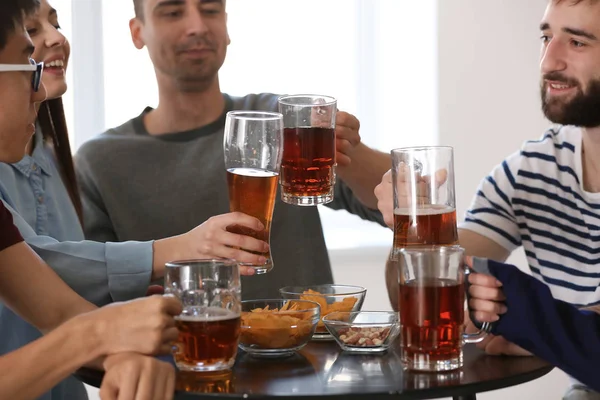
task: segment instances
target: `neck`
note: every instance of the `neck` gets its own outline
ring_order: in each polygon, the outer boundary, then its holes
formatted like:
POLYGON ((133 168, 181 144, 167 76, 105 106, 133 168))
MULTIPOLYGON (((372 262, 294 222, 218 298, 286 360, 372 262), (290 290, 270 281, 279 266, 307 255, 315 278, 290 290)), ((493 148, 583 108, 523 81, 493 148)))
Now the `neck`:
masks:
POLYGON ((589 192, 600 192, 600 127, 596 127, 592 128, 583 128, 582 145, 582 157, 583 177, 584 189, 589 192))
POLYGON ((179 83, 158 78, 159 91, 159 103, 156 109, 146 115, 144 121, 147 131, 152 135, 158 135, 191 130, 207 125, 217 120, 223 112, 225 107, 225 101, 220 90, 218 76, 213 81, 194 90, 189 90, 191 84, 184 87, 179 83))

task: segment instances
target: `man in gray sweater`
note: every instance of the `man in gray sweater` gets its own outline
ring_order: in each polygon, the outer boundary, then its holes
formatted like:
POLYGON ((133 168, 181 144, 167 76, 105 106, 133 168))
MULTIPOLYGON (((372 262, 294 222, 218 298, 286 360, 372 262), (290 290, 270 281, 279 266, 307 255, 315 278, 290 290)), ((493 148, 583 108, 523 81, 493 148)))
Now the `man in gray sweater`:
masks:
MULTIPOLYGON (((137 49, 147 47, 155 68, 159 91, 159 106, 155 109, 147 108, 140 115, 84 144, 77 154, 76 163, 83 197, 86 235, 89 239, 105 241, 143 240, 171 236, 184 232, 215 215, 228 212, 229 204, 223 150, 223 132, 226 113, 231 110, 277 110, 277 96, 272 94, 249 95, 236 99, 220 92, 218 72, 224 62, 229 39, 226 22, 225 1, 206 1, 190 0, 175 2, 155 0, 134 0, 136 16, 130 23, 132 37, 137 49)), ((293 207, 280 201, 278 195, 271 231, 271 249, 275 268, 268 274, 243 278, 243 298, 279 297, 278 288, 288 285, 330 283, 333 279, 317 207, 293 207)), ((338 176, 333 202, 327 205, 334 209, 345 209, 361 217, 384 225, 373 190, 390 164, 389 155, 372 150, 360 142, 358 119, 349 114, 338 111, 336 128, 338 176)))

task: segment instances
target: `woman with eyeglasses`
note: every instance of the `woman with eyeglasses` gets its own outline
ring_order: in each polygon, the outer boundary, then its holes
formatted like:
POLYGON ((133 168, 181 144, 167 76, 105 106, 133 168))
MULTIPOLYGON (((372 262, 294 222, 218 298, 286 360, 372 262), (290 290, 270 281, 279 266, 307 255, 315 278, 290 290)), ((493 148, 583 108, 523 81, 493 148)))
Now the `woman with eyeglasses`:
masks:
MULTIPOLYGON (((239 213, 233 213, 216 216, 184 235, 150 242, 103 243, 84 241, 82 207, 75 175, 61 96, 67 91, 66 74, 70 53, 69 43, 60 30, 57 12, 47 0, 41 0, 40 9, 25 20, 26 29, 35 47, 32 58, 43 63, 43 80, 48 99, 41 104, 35 127, 35 133, 27 148, 27 153, 23 159, 12 164, 0 164, 0 198, 11 212, 15 223, 26 242, 42 259, 48 263, 69 286, 86 299, 99 306, 115 301, 127 300, 145 295, 151 281, 162 278, 165 262, 179 259, 202 258, 232 258, 242 262, 259 263, 261 258, 250 251, 261 253, 267 250, 267 244, 250 237, 227 232, 227 226, 237 224, 256 230, 264 229, 258 219, 239 213)), ((5 353, 21 347, 41 336, 37 330, 0 304, 0 353, 5 353)), ((48 400, 76 400, 84 398, 82 384, 71 378, 55 388, 48 400)), ((252 274, 252 269, 244 269, 241 273, 252 274)))
MULTIPOLYGON (((0 352, 0 398, 25 400, 38 398, 47 399, 51 396, 43 393, 84 365, 106 369, 101 391, 102 400, 135 399, 167 400, 173 398, 174 370, 171 365, 148 356, 171 351, 171 344, 178 336, 174 318, 182 310, 180 302, 172 297, 154 296, 121 304, 115 304, 99 309, 75 293, 24 242, 21 235, 13 223, 13 216, 0 201, 0 300, 38 328, 46 335, 12 352, 0 352)), ((33 12, 39 4, 39 0, 1 0, 0 6, 0 162, 16 162, 23 157, 26 145, 34 132, 37 105, 46 97, 44 86, 40 84, 41 69, 29 61, 33 46, 23 26, 23 14, 33 12)), ((52 392, 55 396, 67 399, 86 398, 85 394, 52 392)), ((0 338, 1 343, 11 338, 0 338)), ((4 308, 1 315, 9 311, 4 308)))

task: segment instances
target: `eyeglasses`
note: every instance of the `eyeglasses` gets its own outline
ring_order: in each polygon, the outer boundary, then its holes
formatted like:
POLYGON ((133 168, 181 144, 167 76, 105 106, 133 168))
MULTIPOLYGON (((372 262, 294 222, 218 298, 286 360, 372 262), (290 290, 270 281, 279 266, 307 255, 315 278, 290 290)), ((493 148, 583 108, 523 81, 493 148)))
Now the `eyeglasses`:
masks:
POLYGON ((30 64, 0 64, 0 72, 13 72, 22 71, 24 72, 29 71, 33 72, 32 81, 32 88, 36 93, 39 89, 41 81, 44 63, 42 62, 36 63, 35 59, 29 58, 30 64))

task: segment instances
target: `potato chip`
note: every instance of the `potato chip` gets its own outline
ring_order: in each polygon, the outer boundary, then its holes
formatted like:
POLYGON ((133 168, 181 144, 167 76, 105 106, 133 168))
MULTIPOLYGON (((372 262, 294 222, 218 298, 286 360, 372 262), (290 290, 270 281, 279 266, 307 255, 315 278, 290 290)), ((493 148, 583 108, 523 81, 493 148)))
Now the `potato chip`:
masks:
MULTIPOLYGON (((303 296, 302 294, 299 299, 314 301, 320 304, 321 310, 321 318, 332 312, 348 312, 352 310, 358 299, 354 297, 347 297, 340 301, 329 304, 327 303, 326 294, 321 294, 320 292, 309 289, 303 292, 303 296)), ((316 332, 323 333, 327 333, 324 323, 320 320, 317 326, 316 332)))

